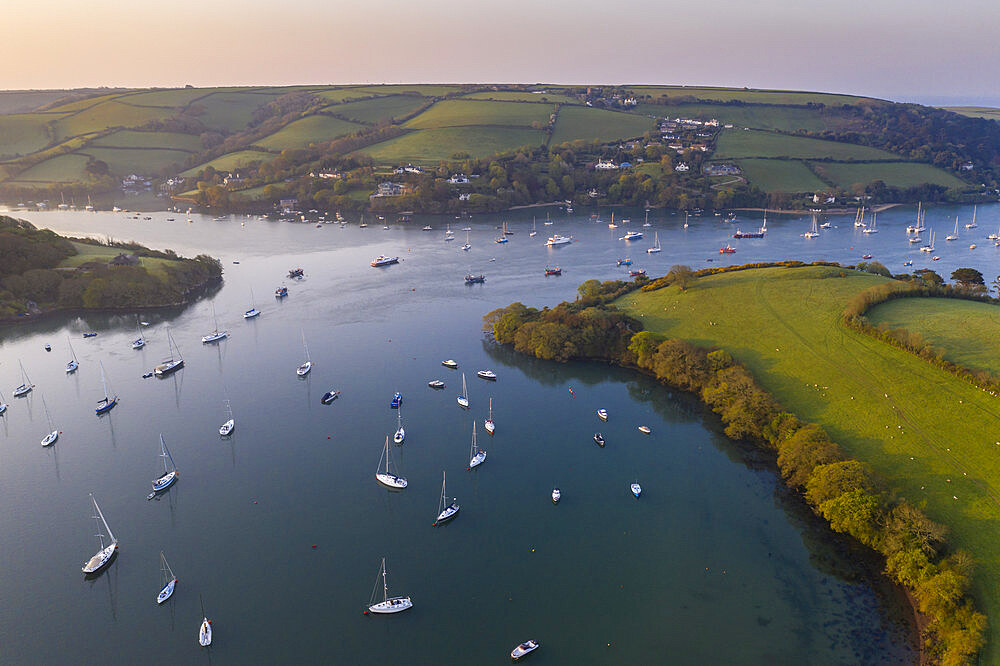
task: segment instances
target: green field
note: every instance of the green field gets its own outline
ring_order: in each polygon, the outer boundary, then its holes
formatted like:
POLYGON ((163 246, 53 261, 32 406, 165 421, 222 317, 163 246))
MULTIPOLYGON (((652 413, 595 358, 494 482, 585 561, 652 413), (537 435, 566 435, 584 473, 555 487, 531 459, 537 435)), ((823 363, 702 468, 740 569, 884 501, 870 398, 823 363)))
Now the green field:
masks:
POLYGON ((559 93, 547 92, 543 94, 526 91, 494 91, 490 92, 478 92, 469 94, 462 97, 462 99, 479 100, 512 101, 518 101, 542 103, 552 103, 583 104, 578 98, 559 93))
POLYGON ((939 168, 923 163, 896 162, 892 163, 872 163, 858 164, 836 163, 816 163, 813 168, 840 187, 847 188, 856 183, 867 183, 881 179, 886 185, 904 188, 929 183, 942 185, 951 188, 958 188, 968 186, 955 176, 939 168))
POLYGON ((679 97, 690 96, 695 98, 722 101, 738 100, 758 104, 797 104, 820 103, 829 106, 833 105, 852 104, 867 98, 818 92, 767 90, 749 90, 741 88, 728 88, 684 86, 630 86, 627 88, 637 95, 649 95, 655 98, 664 96, 669 97, 679 97))
POLYGON ((435 164, 443 160, 449 160, 457 153, 466 153, 473 157, 484 157, 526 146, 537 146, 546 143, 546 134, 540 130, 484 127, 458 127, 415 131, 365 148, 358 152, 369 154, 376 162, 389 163, 410 162, 416 164, 435 164))
POLYGON ((160 107, 147 107, 133 106, 113 99, 69 115, 55 122, 54 126, 58 138, 62 139, 92 132, 100 131, 114 127, 135 127, 154 120, 162 120, 174 115, 174 110, 160 107))
POLYGON ((270 150, 281 151, 287 149, 293 149, 304 148, 311 144, 326 141, 358 131, 365 126, 324 115, 312 115, 292 122, 274 133, 255 142, 257 146, 270 150))
POLYGON ((155 148, 179 150, 190 152, 199 152, 203 149, 201 139, 196 135, 173 132, 149 132, 129 130, 121 130, 95 140, 88 146, 124 148, 155 148))
POLYGON ((243 150, 223 155, 219 157, 182 172, 180 175, 186 177, 194 176, 200 171, 209 166, 221 171, 230 171, 237 168, 248 165, 254 162, 262 162, 271 160, 275 155, 264 152, 251 150, 243 150))
POLYGON ((372 97, 373 93, 365 91, 360 91, 356 88, 339 88, 335 89, 316 90, 312 92, 317 96, 328 100, 332 103, 339 103, 349 99, 359 99, 372 97))
POLYGON ((17 115, 0 115, 0 159, 29 154, 45 148, 51 141, 53 136, 48 123, 61 117, 42 114, 19 114, 17 115))
POLYGON ((638 113, 670 118, 718 119, 722 124, 732 124, 736 127, 791 132, 800 130, 820 132, 827 130, 842 130, 851 126, 851 121, 844 115, 804 108, 760 105, 736 106, 725 106, 706 104, 691 104, 672 106, 665 106, 649 104, 641 104, 634 110, 638 113))
POLYGON ((967 106, 965 107, 942 107, 947 110, 969 117, 981 118, 1000 121, 1000 108, 967 106))
POLYGON ((824 191, 829 187, 819 178, 802 162, 797 160, 759 159, 744 159, 737 162, 749 182, 768 192, 785 192, 794 193, 824 191))
POLYGON ((104 102, 116 99, 124 94, 124 91, 115 92, 87 97, 55 106, 50 109, 50 111, 65 112, 76 112, 96 106, 104 102))
POLYGON ((54 103, 71 93, 64 91, 0 91, 0 114, 14 114, 27 113, 46 105, 54 103))
POLYGON ((903 328, 920 334, 937 349, 943 349, 946 359, 969 368, 1000 374, 1000 308, 991 304, 953 299, 923 298, 906 298, 893 300, 875 307, 868 313, 868 319, 874 324, 885 324, 892 328, 903 328))
POLYGON ((924 508, 930 517, 951 527, 950 543, 970 551, 978 564, 973 580, 974 592, 992 622, 991 638, 984 663, 994 663, 999 657, 996 642, 1000 602, 1000 456, 1000 422, 995 397, 907 353, 841 326, 839 318, 846 302, 857 292, 886 280, 867 274, 833 268, 814 267, 798 269, 758 269, 700 278, 683 293, 672 287, 648 293, 635 292, 620 299, 619 305, 642 320, 647 328, 700 345, 724 347, 745 364, 784 407, 806 421, 818 423, 850 454, 872 465, 898 494, 924 508))
POLYGON ((275 91, 268 93, 238 92, 217 92, 198 100, 190 108, 203 111, 196 116, 208 127, 237 131, 243 129, 250 121, 254 110, 281 96, 282 92, 275 91))
POLYGON ((354 86, 355 90, 371 94, 386 95, 402 94, 407 95, 411 94, 416 95, 421 95, 427 97, 436 97, 463 91, 463 86, 455 85, 421 84, 390 84, 386 85, 354 86))
POLYGON ((178 89, 155 90, 128 95, 120 100, 133 105, 175 108, 181 108, 200 98, 216 92, 227 90, 219 88, 182 88, 178 89))
POLYGON ((87 157, 77 154, 66 154, 57 156, 43 161, 18 174, 16 178, 8 182, 23 183, 66 183, 86 180, 85 168, 87 161, 87 157))
POLYGON ((429 109, 405 123, 405 127, 413 129, 433 129, 449 127, 478 126, 531 127, 532 123, 538 123, 543 126, 548 125, 550 116, 555 110, 554 105, 519 102, 502 102, 455 100, 438 101, 429 109))
POLYGON ((412 95, 392 95, 331 106, 323 110, 355 122, 373 124, 395 118, 400 118, 408 116, 429 103, 426 98, 412 95))
POLYGON ((578 140, 606 142, 642 136, 646 132, 654 129, 652 119, 633 114, 579 106, 565 106, 560 108, 550 143, 553 146, 561 143, 578 140))
POLYGON ((852 144, 752 130, 734 130, 723 130, 718 140, 714 158, 774 157, 805 158, 844 160, 903 160, 900 156, 874 148, 852 144))
MULTIPOLYGON (((91 261, 106 263, 123 252, 124 250, 117 248, 70 241, 78 253, 59 262, 59 267, 76 267, 91 261)), ((179 261, 154 257, 142 257, 139 264, 146 268, 149 273, 161 278, 167 278, 165 267, 179 261)))
POLYGON ((107 163, 112 174, 137 174, 149 176, 165 173, 170 167, 183 167, 187 159, 191 157, 193 153, 187 151, 164 149, 107 148, 87 146, 76 154, 89 156, 107 163))

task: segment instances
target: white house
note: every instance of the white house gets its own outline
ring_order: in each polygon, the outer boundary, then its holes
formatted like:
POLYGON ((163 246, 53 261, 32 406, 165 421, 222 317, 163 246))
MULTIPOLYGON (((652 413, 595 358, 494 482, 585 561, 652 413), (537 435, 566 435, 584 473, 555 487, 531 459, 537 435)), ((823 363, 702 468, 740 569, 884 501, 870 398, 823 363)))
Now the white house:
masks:
POLYGON ((675 167, 675 171, 680 172, 685 172, 689 171, 690 168, 686 163, 682 162, 675 167))
POLYGON ((450 177, 447 182, 451 184, 468 184, 470 181, 468 177, 464 174, 455 174, 450 177))
POLYGON ((620 169, 618 165, 611 161, 599 160, 594 167, 595 170, 615 170, 620 169))

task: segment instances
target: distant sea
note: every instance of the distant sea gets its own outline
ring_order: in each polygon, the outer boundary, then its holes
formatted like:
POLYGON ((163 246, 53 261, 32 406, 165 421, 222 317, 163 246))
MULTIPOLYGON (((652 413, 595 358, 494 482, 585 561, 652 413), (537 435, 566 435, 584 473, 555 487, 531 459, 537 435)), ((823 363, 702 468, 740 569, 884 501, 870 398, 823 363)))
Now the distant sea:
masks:
POLYGON ((967 95, 969 96, 937 96, 918 95, 914 96, 903 96, 895 99, 893 101, 915 103, 930 106, 946 107, 953 106, 971 106, 1000 108, 1000 96, 993 95, 985 96, 967 95))

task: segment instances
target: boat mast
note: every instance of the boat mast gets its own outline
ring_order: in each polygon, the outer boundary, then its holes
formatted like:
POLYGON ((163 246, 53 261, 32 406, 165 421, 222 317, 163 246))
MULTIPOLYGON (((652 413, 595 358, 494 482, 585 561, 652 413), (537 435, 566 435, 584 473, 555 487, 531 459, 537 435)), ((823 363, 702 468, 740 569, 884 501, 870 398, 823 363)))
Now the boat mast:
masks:
POLYGON ((473 432, 471 452, 470 456, 470 460, 475 456, 477 452, 476 433, 476 423, 477 422, 473 421, 473 432))
POLYGON ((103 361, 100 361, 102 384, 104 392, 104 402, 108 402, 108 393, 106 381, 105 374, 103 366, 103 361))
MULTIPOLYGON (((97 515, 95 519, 99 517, 99 519, 107 531, 112 544, 117 543, 117 541, 109 527, 92 493, 90 495, 96 511, 97 515)), ((99 533, 98 535, 101 541, 102 550, 104 546, 103 541, 103 536, 100 532, 100 524, 99 526, 99 533)))
POLYGON ((301 334, 304 348, 307 359, 307 362, 311 361, 309 354, 308 349, 304 335, 304 330, 300 329, 301 334))
POLYGON ((69 336, 67 334, 67 341, 71 352, 71 356, 74 361, 77 361, 77 358, 73 349, 69 336))
POLYGON ((54 429, 44 396, 43 394, 42 397, 43 406, 46 416, 48 425, 50 429, 50 432, 56 429, 54 429))
POLYGON ((382 561, 383 584, 384 588, 384 598, 383 602, 387 602, 387 574, 385 562, 385 558, 383 556, 382 561))

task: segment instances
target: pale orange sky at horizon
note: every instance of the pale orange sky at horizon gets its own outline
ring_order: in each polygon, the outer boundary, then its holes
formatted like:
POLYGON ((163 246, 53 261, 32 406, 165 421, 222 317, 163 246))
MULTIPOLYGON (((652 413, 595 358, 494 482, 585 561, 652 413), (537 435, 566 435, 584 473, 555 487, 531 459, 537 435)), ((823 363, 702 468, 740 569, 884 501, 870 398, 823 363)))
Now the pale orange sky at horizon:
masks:
POLYGON ((374 0, 366 4, 297 0, 281 3, 247 0, 234 11, 232 5, 179 0, 167 5, 96 0, 85 4, 66 0, 5 0, 5 34, 0 46, 0 90, 111 86, 148 87, 426 82, 664 83, 802 89, 861 94, 888 98, 943 97, 976 99, 1000 95, 994 81, 984 81, 981 73, 1000 70, 1000 52, 992 42, 1000 30, 1000 13, 972 0, 957 0, 945 12, 927 0, 867 2, 848 0, 835 6, 779 0, 762 0, 754 4, 728 0, 700 8, 675 0, 602 3, 553 0, 541 6, 527 0, 512 0, 500 6, 458 5, 440 0, 374 0))

